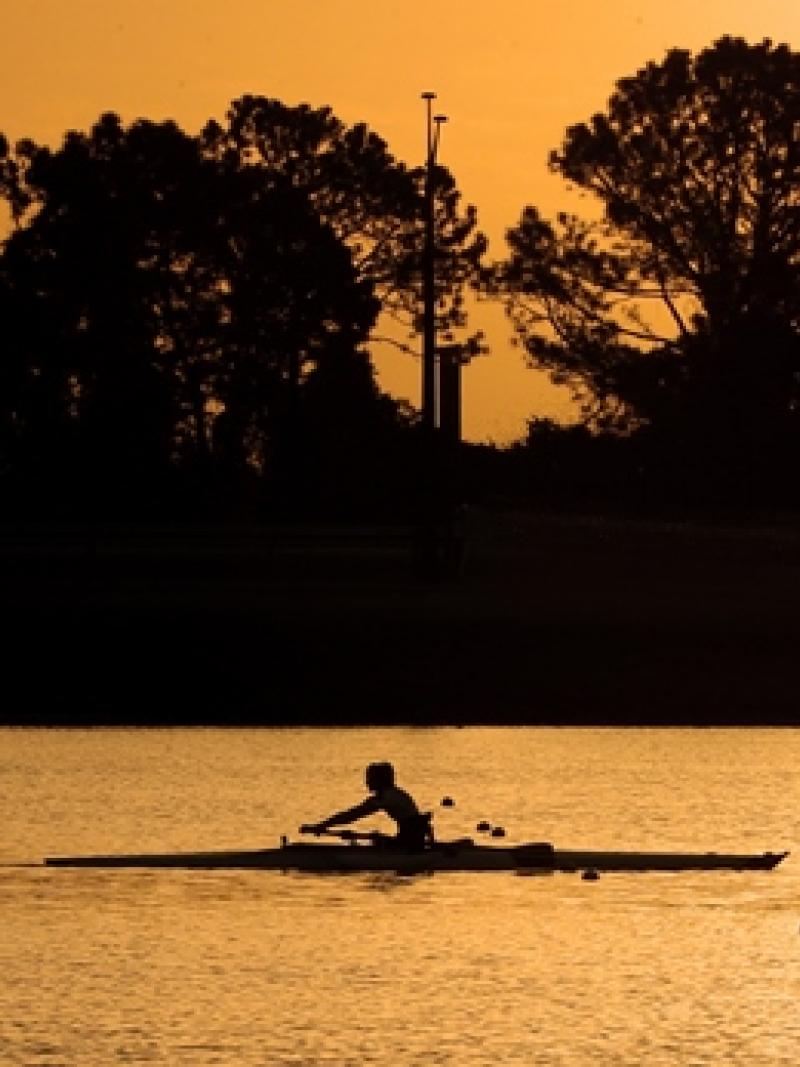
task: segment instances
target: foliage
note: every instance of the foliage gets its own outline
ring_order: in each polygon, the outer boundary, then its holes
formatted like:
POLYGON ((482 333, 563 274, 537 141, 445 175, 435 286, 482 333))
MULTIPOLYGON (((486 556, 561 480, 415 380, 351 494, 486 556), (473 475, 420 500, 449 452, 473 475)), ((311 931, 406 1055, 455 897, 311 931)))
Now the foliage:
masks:
MULTIPOLYGON (((288 173, 265 177, 261 169, 239 167, 225 154, 215 157, 171 123, 137 122, 125 129, 116 115, 104 115, 88 134, 70 133, 56 152, 24 141, 10 157, 19 210, 0 262, 0 300, 5 324, 0 413, 4 464, 43 497, 58 490, 65 498, 92 498, 103 509, 114 496, 142 507, 148 495, 163 499, 179 474, 196 476, 206 487, 251 473, 275 485, 277 456, 293 466, 292 441, 298 442, 303 388, 329 361, 365 368, 360 349, 379 312, 372 281, 358 275, 350 250, 288 173)), ((383 407, 370 367, 358 400, 383 407)))
POLYGON ((563 214, 551 225, 529 206, 508 236, 511 254, 492 280, 507 297, 510 313, 531 361, 574 389, 591 425, 627 429, 649 424, 698 439, 717 436, 729 442, 746 430, 755 438, 781 424, 781 434, 794 433, 800 376, 800 55, 768 41, 753 46, 740 39, 723 38, 696 56, 677 49, 619 82, 604 112, 568 130, 562 147, 551 156, 552 168, 597 200, 603 213, 594 221, 563 214))
MULTIPOLYGON (((248 95, 231 103, 224 126, 210 121, 202 133, 203 151, 211 158, 223 160, 241 170, 256 169, 267 184, 283 181, 304 192, 314 212, 350 250, 358 279, 371 283, 386 315, 402 323, 409 336, 421 331, 422 224, 424 168, 409 168, 391 155, 385 142, 362 122, 348 127, 327 107, 313 108, 305 104, 292 107, 273 99, 248 95)), ((477 229, 477 212, 471 205, 462 210, 461 195, 452 176, 445 168, 437 167, 434 176, 437 298, 437 326, 443 341, 453 342, 466 325, 464 291, 477 277, 487 241, 477 229)), ((482 351, 480 333, 462 341, 470 355, 482 351)))

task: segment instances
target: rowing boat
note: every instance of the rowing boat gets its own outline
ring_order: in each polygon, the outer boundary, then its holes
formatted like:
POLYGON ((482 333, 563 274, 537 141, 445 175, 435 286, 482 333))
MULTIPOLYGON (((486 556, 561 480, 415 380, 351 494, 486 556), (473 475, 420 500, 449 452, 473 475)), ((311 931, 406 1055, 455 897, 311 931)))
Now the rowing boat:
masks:
POLYGON ((279 847, 256 850, 177 853, 49 857, 44 860, 45 865, 55 867, 247 869, 322 872, 372 872, 389 871, 409 874, 444 871, 589 872, 614 871, 683 871, 716 869, 741 870, 769 870, 775 868, 789 852, 745 853, 558 850, 548 843, 531 843, 514 846, 478 844, 469 839, 434 844, 417 851, 406 851, 389 845, 353 840, 345 844, 290 842, 283 837, 279 847))

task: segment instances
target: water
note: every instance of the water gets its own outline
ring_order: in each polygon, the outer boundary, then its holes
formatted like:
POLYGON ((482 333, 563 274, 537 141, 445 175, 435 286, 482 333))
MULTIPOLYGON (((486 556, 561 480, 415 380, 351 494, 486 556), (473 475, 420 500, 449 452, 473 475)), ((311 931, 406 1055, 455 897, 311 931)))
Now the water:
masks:
POLYGON ((26 866, 49 854, 252 847, 276 844, 280 834, 360 798, 363 764, 375 758, 393 759, 402 783, 435 812, 439 836, 470 834, 479 818, 505 824, 512 842, 544 838, 563 846, 797 851, 800 731, 472 729, 77 731, 0 730, 0 922, 0 1063, 4 1065, 314 1065, 662 1065, 796 1064, 800 1047, 800 865, 793 855, 771 873, 606 874, 596 884, 572 875, 522 877, 504 873, 446 874, 419 877, 285 874, 279 872, 75 870, 26 866), (437 806, 445 793, 457 799, 453 810, 437 806))

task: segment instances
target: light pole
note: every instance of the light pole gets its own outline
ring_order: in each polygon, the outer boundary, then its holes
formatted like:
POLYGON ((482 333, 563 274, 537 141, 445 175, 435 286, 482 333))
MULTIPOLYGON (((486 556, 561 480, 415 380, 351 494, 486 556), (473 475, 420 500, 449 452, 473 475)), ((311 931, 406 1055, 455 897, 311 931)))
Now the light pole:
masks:
POLYGON ((423 303, 422 401, 422 416, 424 429, 431 437, 436 427, 436 409, 437 405, 436 370, 435 287, 435 250, 434 195, 436 158, 442 124, 448 119, 442 114, 433 114, 432 107, 436 94, 430 91, 420 94, 426 105, 427 145, 424 194, 423 303))
POLYGON ((424 242, 422 252, 423 328, 422 347, 422 426, 420 482, 420 508, 416 547, 417 561, 420 576, 427 580, 438 579, 440 572, 440 540, 439 533, 442 491, 437 420, 436 331, 435 320, 435 166, 441 126, 446 116, 433 114, 434 92, 421 93, 426 109, 427 145, 424 181, 424 242))

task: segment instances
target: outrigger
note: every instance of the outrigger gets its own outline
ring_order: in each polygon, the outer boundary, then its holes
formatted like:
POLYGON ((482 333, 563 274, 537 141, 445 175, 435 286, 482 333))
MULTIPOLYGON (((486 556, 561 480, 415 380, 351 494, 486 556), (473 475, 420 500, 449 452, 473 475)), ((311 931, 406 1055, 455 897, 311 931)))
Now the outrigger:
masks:
POLYGON ((409 874, 449 871, 471 872, 502 871, 523 873, 578 872, 590 877, 600 872, 623 871, 772 870, 787 856, 789 852, 737 853, 694 852, 601 851, 561 849, 545 842, 508 845, 477 844, 470 838, 430 843, 418 851, 402 849, 381 835, 344 830, 337 832, 327 831, 325 836, 339 838, 339 843, 291 842, 284 836, 277 848, 249 850, 59 857, 47 857, 43 864, 54 867, 245 869, 344 873, 386 871, 409 874))

